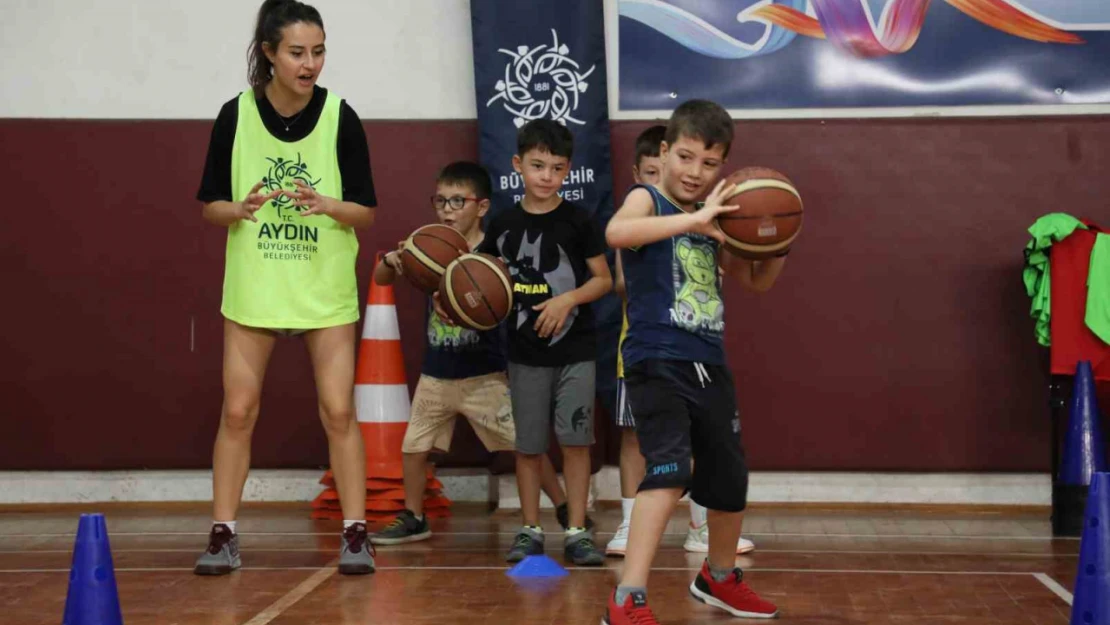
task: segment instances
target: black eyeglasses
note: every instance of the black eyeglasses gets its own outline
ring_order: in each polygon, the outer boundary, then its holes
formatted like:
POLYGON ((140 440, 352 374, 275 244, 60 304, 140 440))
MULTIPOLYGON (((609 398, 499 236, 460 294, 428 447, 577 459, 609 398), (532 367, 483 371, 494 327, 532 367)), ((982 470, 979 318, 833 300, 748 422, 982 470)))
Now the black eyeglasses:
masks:
POLYGON ((443 211, 446 206, 450 206, 451 210, 456 211, 462 210, 465 206, 467 201, 478 201, 483 198, 471 197, 453 196, 449 198, 437 195, 431 197, 431 201, 434 208, 438 211, 443 211))

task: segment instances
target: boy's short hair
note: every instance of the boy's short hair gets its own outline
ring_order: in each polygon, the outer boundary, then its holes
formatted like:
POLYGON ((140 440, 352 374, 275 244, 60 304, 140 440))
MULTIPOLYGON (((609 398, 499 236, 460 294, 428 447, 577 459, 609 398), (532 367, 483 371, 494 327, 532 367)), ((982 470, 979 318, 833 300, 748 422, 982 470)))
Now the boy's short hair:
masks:
POLYGON ((517 142, 517 150, 518 156, 522 156, 530 150, 535 149, 546 151, 555 156, 564 157, 568 159, 572 158, 574 143, 573 135, 565 126, 552 120, 544 119, 537 119, 529 122, 522 127, 518 133, 517 142))
POLYGON ((685 102, 676 108, 669 121, 665 135, 665 140, 670 147, 682 136, 702 140, 706 148, 710 149, 719 144, 724 146, 724 156, 728 156, 734 134, 733 121, 725 109, 716 103, 706 100, 693 99, 685 102))
POLYGON ((667 127, 663 125, 654 125, 645 130, 637 137, 635 147, 635 159, 634 163, 638 168, 643 158, 656 157, 660 156, 660 144, 664 140, 667 127))
POLYGON ((436 180, 436 184, 453 184, 469 186, 478 199, 489 199, 492 195, 492 185, 489 173, 482 165, 469 161, 459 161, 448 164, 440 171, 436 180))

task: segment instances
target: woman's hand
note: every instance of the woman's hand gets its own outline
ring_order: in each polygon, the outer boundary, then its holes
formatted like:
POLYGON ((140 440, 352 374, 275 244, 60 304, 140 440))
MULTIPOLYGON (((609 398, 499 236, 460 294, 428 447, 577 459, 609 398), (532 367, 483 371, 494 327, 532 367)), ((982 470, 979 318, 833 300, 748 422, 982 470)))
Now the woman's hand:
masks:
POLYGON ((320 214, 329 216, 333 215, 336 200, 318 193, 310 186, 296 178, 294 182, 297 187, 297 191, 282 191, 283 194, 292 199, 294 207, 303 208, 298 213, 303 217, 320 214))
POLYGON ((259 210, 268 202, 284 192, 280 189, 276 190, 266 194, 259 193, 264 183, 260 181, 254 185, 245 199, 236 206, 235 214, 236 220, 249 220, 257 223, 258 219, 253 215, 259 210))

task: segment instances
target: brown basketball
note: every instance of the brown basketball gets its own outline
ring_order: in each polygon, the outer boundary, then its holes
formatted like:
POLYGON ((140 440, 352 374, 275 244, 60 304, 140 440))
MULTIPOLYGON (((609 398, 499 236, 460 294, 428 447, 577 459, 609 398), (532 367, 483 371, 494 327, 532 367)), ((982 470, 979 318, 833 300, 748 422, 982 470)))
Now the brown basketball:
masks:
POLYGON ((780 172, 764 167, 750 167, 733 172, 726 180, 724 204, 740 206, 738 210, 720 215, 717 221, 726 238, 726 248, 739 256, 752 260, 761 260, 775 256, 791 246, 801 229, 803 218, 803 204, 799 193, 790 180, 780 172))
POLYGON ((430 295, 435 292, 446 267, 461 255, 469 252, 469 246, 463 236, 452 227, 439 224, 431 224, 417 229, 405 241, 401 255, 404 276, 415 286, 430 295))
POLYGON ((459 325, 476 330, 491 330, 504 321, 512 307, 513 293, 513 283, 508 270, 501 260, 486 254, 464 254, 448 266, 443 275, 439 290, 440 302, 446 313, 459 325))

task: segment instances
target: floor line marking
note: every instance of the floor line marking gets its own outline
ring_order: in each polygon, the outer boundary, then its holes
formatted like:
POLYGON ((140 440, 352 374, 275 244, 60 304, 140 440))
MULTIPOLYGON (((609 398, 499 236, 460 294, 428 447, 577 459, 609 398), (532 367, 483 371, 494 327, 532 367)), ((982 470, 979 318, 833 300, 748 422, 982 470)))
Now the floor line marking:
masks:
POLYGON ((336 573, 338 558, 314 573, 272 604, 244 623, 244 625, 265 625, 279 616, 286 610, 314 590, 321 584, 326 581, 336 573))
MULTIPOLYGON (((894 555, 939 556, 997 557, 1032 558, 1077 558, 1079 553, 982 552, 950 551, 869 550, 786 549, 760 548, 753 554, 810 554, 833 555, 894 555)), ((385 553, 424 553, 437 552, 470 553, 490 552, 487 548, 442 548, 438 547, 414 548, 410 545, 403 550, 384 549, 385 553)), ((334 547, 320 548, 271 548, 248 546, 244 550, 254 553, 313 553, 334 551, 334 547)), ((197 549, 151 548, 115 548, 112 553, 195 553, 197 549)), ((13 550, 0 550, 0 556, 15 554, 72 554, 72 549, 17 549, 13 550)), ((658 550, 662 552, 674 552, 685 551, 683 547, 665 546, 658 550)))
MULTIPOLYGON (((1028 571, 963 571, 941 570, 827 569, 772 568, 753 567, 743 569, 748 572, 830 574, 879 574, 902 575, 955 575, 978 576, 1035 576, 1039 573, 1028 571)), ((504 566, 376 566, 377 571, 395 571, 417 570, 421 571, 486 570, 509 570, 504 566)), ((284 571, 311 570, 321 572, 330 571, 329 575, 323 576, 321 582, 335 572, 335 566, 330 565, 325 569, 318 566, 291 567, 241 567, 239 571, 284 571)), ((115 572, 192 572, 192 567, 154 568, 116 568, 115 572)), ((53 569, 0 569, 0 574, 55 573, 67 573, 71 570, 67 568, 53 569)), ((610 572, 618 569, 613 567, 568 568, 569 573, 583 573, 610 572)), ((701 567, 653 567, 652 571, 677 571, 694 572, 699 571, 701 567)))
POLYGON ((1073 604, 1073 594, 1065 589, 1064 587, 1048 575, 1044 573, 1034 573, 1033 576, 1055 594, 1068 604, 1069 606, 1073 604))
MULTIPOLYGON (((822 533, 754 532, 744 532, 744 536, 761 537, 812 537, 836 539, 843 538, 886 539, 917 539, 970 541, 974 540, 995 541, 1034 541, 1039 542, 1068 541, 1079 542, 1079 537, 1027 536, 988 536, 933 534, 868 534, 822 533)), ((209 532, 143 532, 109 531, 111 536, 208 536, 209 532)), ((339 536, 338 530, 328 532, 243 532, 246 536, 339 536)), ((75 533, 18 533, 8 534, 0 533, 0 539, 11 538, 74 537, 75 533)), ((484 532, 434 532, 437 536, 515 536, 518 532, 484 532)), ((667 533, 663 536, 686 536, 686 531, 674 533, 667 533)), ((615 532, 595 532, 595 536, 611 536, 615 532)))

